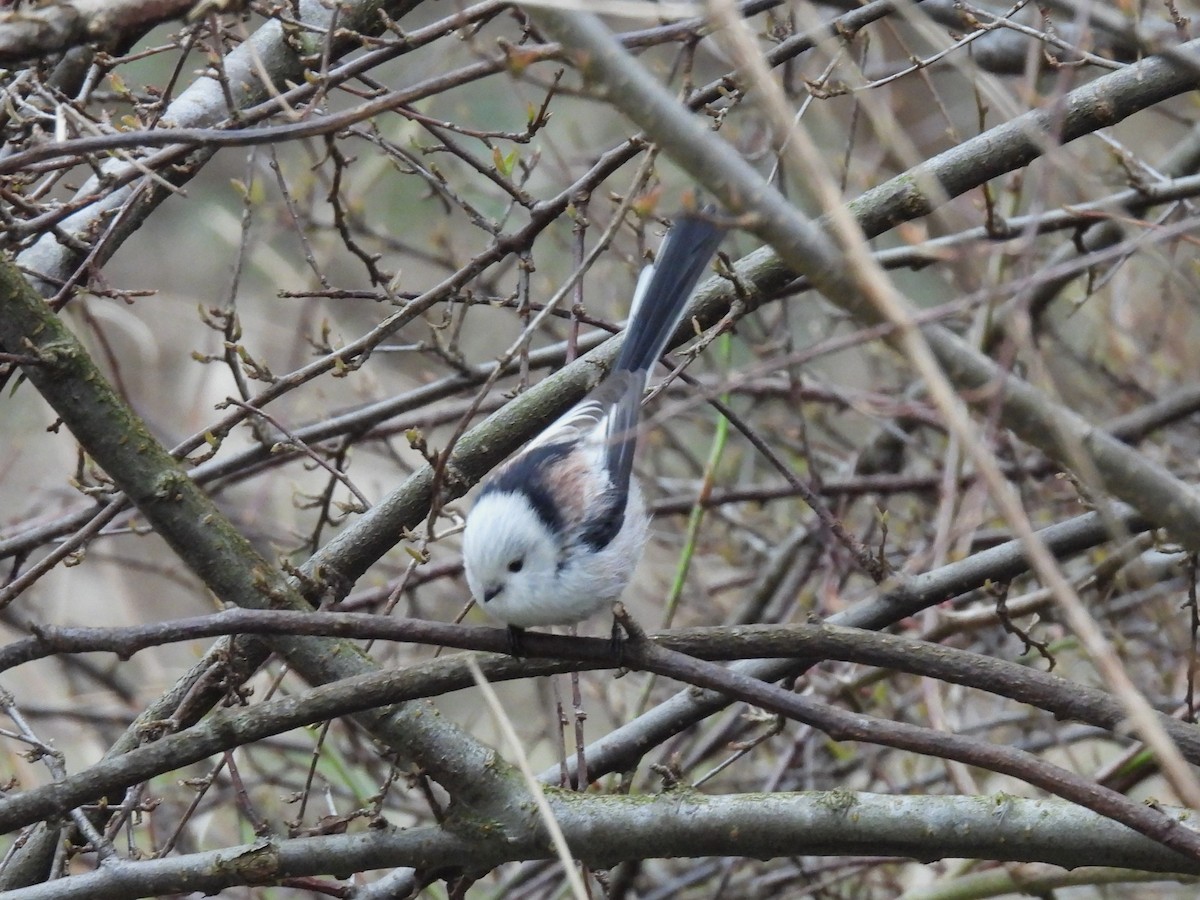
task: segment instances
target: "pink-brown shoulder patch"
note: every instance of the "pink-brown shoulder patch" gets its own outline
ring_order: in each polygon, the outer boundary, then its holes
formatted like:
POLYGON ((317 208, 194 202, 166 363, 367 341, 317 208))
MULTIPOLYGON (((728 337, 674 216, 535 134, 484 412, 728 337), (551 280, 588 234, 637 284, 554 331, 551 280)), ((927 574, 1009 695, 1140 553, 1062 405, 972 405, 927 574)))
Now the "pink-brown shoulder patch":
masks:
POLYGON ((574 450, 545 469, 545 485, 548 492, 553 498, 565 521, 572 525, 579 522, 598 491, 594 476, 588 465, 587 455, 577 446, 574 450))

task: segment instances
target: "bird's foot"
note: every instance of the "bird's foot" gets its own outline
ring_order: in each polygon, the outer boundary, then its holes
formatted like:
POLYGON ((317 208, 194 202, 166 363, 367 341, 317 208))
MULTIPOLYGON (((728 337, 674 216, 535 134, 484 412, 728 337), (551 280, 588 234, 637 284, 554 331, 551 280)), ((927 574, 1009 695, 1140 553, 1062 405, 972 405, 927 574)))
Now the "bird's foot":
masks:
POLYGON ((525 656, 524 649, 524 637, 525 633, 524 629, 510 624, 507 628, 508 640, 508 653, 515 658, 520 659, 525 656))
POLYGON ((646 632, 631 616, 622 602, 618 601, 613 604, 613 627, 611 641, 614 654, 618 665, 623 669, 628 669, 630 660, 635 662, 640 653, 640 648, 650 641, 646 632))
POLYGON ((617 616, 615 609, 612 625, 610 640, 610 648, 618 669, 624 669, 624 663, 625 633, 620 620, 617 616))

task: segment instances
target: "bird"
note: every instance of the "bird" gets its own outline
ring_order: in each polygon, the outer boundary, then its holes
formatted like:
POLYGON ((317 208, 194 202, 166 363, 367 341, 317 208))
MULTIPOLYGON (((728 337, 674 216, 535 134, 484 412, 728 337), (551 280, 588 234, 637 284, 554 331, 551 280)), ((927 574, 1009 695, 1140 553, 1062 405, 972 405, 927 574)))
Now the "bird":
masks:
MULTIPOLYGON (((576 624, 615 602, 629 584, 648 536, 649 517, 639 484, 632 471, 642 399, 651 371, 678 327, 692 293, 725 234, 709 209, 687 211, 677 216, 655 260, 639 277, 623 343, 611 371, 593 390, 485 478, 465 524, 462 549, 466 577, 473 599, 490 617, 508 625, 510 651, 519 656, 524 628, 576 624)), ((620 639, 614 620, 614 644, 620 639)))

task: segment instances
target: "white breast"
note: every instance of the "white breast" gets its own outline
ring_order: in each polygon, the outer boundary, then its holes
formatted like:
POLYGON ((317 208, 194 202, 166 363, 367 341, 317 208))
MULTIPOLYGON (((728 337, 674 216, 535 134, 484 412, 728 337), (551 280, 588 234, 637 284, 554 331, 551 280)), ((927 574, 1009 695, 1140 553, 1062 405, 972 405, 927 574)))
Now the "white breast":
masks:
POLYGON ((484 606, 486 613, 502 622, 518 627, 574 624, 611 607, 627 587, 639 562, 648 535, 649 521, 640 489, 634 480, 630 485, 624 525, 610 544, 598 552, 587 546, 576 547, 563 565, 543 578, 524 582, 522 591, 505 591, 484 606))

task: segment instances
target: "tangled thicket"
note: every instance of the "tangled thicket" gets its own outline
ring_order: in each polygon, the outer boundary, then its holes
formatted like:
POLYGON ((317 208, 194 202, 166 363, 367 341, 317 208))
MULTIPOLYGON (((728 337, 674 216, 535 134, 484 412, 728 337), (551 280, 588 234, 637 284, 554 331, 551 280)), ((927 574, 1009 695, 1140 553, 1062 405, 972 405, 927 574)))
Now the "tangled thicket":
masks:
POLYGON ((65 0, 0 12, 0 207, 5 255, 0 263, 0 595, 5 849, 0 887, 23 897, 115 897, 272 889, 279 896, 551 896, 588 890, 614 897, 963 897, 1088 885, 1092 896, 1188 896, 1200 866, 1200 837, 1186 817, 1200 802, 1200 731, 1194 726, 1200 497, 1195 494, 1200 323, 1192 199, 1200 190, 1192 0, 1138 5, 1065 0, 999 5, 930 0, 597 5, 605 20, 548 6, 304 0, 241 3, 65 0), (471 485, 589 389, 611 358, 633 284, 679 207, 712 198, 732 229, 650 404, 638 469, 656 512, 652 539, 627 597, 630 636, 618 661, 603 622, 529 641, 529 659, 505 657, 505 635, 465 606, 458 539, 471 485))

